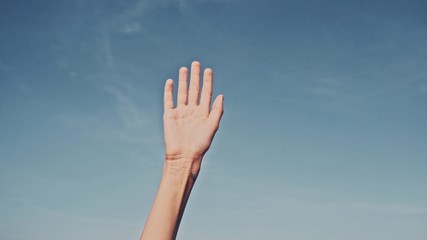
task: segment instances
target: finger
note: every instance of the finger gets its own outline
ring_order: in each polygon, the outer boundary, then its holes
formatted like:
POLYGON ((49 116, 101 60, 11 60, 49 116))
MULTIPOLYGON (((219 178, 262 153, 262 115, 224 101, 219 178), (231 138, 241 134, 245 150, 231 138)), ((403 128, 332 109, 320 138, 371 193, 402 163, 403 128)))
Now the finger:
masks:
POLYGON ((200 101, 200 106, 203 112, 206 112, 204 113, 209 114, 210 107, 212 95, 213 76, 213 72, 212 69, 208 68, 206 68, 204 72, 203 80, 203 84, 200 101))
POLYGON ((213 104, 212 109, 209 115, 209 120, 215 128, 216 129, 218 128, 219 124, 220 121, 223 114, 223 104, 224 96, 222 95, 220 95, 216 97, 213 104))
POLYGON ((173 81, 172 79, 168 79, 165 84, 164 91, 164 110, 165 112, 169 110, 173 109, 174 105, 173 98, 173 81))
POLYGON ((181 67, 179 71, 179 80, 178 91, 177 104, 178 106, 185 105, 187 104, 188 90, 187 81, 188 83, 188 69, 185 67, 181 67))
POLYGON ((200 85, 200 63, 196 61, 194 61, 191 66, 190 85, 189 90, 188 103, 195 104, 199 103, 198 102, 198 100, 200 85))

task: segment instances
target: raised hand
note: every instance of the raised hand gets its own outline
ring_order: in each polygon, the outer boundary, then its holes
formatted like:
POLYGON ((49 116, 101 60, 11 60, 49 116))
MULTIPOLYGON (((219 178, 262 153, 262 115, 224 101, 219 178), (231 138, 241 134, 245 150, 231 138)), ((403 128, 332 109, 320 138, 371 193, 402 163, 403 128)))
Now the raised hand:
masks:
POLYGON ((187 202, 200 169, 203 156, 209 148, 218 127, 223 111, 223 95, 217 96, 211 108, 213 73, 211 69, 205 69, 203 76, 203 88, 200 94, 200 63, 195 61, 191 66, 190 83, 188 88, 188 68, 180 67, 177 103, 174 108, 173 93, 173 80, 167 79, 164 91, 164 130, 166 150, 166 159, 160 184, 140 240, 175 240, 180 223, 187 202))
POLYGON ((164 113, 163 117, 164 123, 164 133, 166 149, 166 160, 188 159, 191 160, 201 160, 203 156, 209 148, 216 132, 223 112, 223 95, 218 95, 211 106, 213 75, 212 69, 206 68, 203 74, 203 87, 200 95, 200 76, 201 70, 199 62, 195 61, 191 64, 190 84, 188 88, 188 69, 182 66, 179 71, 179 80, 177 102, 176 108, 174 107, 173 94, 173 79, 167 79, 164 90, 164 113))

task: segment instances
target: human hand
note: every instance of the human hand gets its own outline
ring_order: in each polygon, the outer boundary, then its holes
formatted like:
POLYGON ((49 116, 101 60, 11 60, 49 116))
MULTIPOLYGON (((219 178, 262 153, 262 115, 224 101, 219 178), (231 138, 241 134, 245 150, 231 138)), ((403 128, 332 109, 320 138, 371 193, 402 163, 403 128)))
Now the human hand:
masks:
POLYGON ((209 148, 219 125, 220 120, 223 113, 223 95, 218 95, 215 99, 212 105, 212 109, 210 108, 212 95, 213 73, 212 69, 206 68, 203 75, 203 89, 201 90, 200 103, 198 103, 200 87, 200 62, 194 61, 191 65, 190 83, 188 88, 188 69, 182 66, 179 71, 179 80, 177 101, 177 105, 174 109, 173 92, 173 80, 169 78, 166 82, 164 92, 164 113, 163 117, 164 123, 164 133, 166 149, 166 160, 188 159, 191 160, 201 160, 203 156, 209 148))

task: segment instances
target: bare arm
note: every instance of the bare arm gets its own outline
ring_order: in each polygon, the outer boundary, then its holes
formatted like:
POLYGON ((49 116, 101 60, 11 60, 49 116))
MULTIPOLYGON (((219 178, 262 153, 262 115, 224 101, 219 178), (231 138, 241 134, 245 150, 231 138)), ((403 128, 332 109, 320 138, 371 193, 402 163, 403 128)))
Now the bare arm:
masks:
POLYGON ((211 69, 205 69, 203 76, 203 88, 200 92, 200 62, 193 62, 191 66, 190 83, 188 88, 188 69, 184 67, 180 68, 177 102, 178 106, 174 107, 173 96, 173 80, 170 79, 166 81, 164 93, 164 130, 166 150, 166 156, 159 188, 141 236, 141 240, 168 240, 175 239, 186 204, 201 167, 201 163, 204 155, 209 148, 219 124, 223 111, 223 95, 217 96, 211 108, 213 73, 211 69))

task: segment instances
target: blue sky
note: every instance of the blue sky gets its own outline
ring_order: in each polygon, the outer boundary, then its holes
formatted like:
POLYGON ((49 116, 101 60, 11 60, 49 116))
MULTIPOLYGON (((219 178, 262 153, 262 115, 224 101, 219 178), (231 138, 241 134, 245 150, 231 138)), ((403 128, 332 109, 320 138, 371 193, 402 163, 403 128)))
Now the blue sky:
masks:
POLYGON ((166 78, 176 78, 179 67, 198 59, 204 67, 213 67, 215 75, 215 94, 225 94, 225 110, 220 129, 203 163, 203 168, 188 204, 178 239, 349 239, 427 239, 427 233, 427 29, 427 4, 423 1, 249 1, 214 0, 35 1, 2 1, 0 5, 0 239, 138 239, 153 199, 160 177, 164 153, 162 125, 162 91, 166 78))

